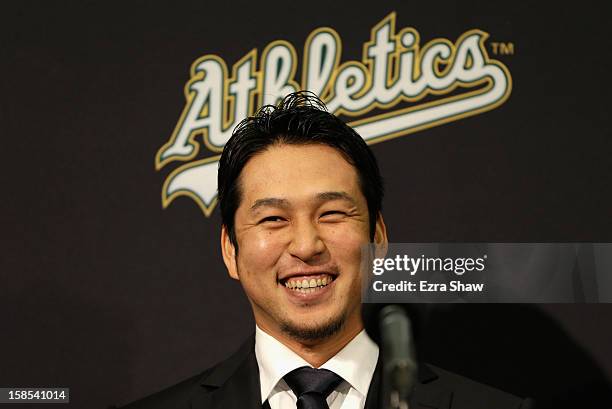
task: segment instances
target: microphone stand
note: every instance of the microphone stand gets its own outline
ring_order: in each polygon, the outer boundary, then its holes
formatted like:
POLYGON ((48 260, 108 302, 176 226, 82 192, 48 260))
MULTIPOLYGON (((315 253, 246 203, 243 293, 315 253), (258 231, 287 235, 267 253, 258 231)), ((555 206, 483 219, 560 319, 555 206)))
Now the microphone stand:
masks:
POLYGON ((408 409, 408 402, 417 379, 417 367, 415 349, 411 323, 404 309, 396 305, 390 305, 383 308, 379 314, 379 318, 382 360, 382 392, 381 396, 383 409, 408 409))

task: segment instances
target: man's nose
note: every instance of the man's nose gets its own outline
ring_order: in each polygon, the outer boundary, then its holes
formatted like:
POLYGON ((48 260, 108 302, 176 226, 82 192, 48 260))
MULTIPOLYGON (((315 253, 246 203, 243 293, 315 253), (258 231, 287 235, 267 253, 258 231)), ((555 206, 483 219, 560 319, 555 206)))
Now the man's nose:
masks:
POLYGON ((321 256, 325 251, 325 245, 320 235, 317 223, 313 221, 300 220, 302 221, 295 221, 292 230, 292 235, 291 242, 288 248, 289 253, 293 256, 298 258, 305 262, 311 261, 321 256))

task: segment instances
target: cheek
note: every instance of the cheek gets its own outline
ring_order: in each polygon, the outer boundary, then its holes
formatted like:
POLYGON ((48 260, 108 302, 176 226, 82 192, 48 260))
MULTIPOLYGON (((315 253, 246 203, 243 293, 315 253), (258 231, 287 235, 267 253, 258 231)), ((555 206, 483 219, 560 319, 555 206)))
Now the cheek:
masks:
POLYGON ((327 232, 325 237, 326 245, 332 256, 337 262, 341 263, 343 268, 348 268, 352 270, 359 267, 361 260, 361 251, 363 246, 369 242, 369 237, 364 232, 359 229, 349 228, 339 228, 335 229, 331 229, 327 232))
POLYGON ((251 232, 246 234, 239 243, 239 263, 245 267, 247 271, 257 271, 268 268, 275 265, 283 250, 282 240, 273 232, 259 231, 261 232, 251 232))

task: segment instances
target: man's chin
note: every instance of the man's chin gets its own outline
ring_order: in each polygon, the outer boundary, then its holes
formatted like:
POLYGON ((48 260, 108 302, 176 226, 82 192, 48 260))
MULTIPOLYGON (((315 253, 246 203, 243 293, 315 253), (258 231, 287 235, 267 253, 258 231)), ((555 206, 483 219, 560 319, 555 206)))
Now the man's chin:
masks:
POLYGON ((313 342, 325 340, 341 332, 346 321, 345 316, 341 316, 324 323, 316 324, 309 326, 301 323, 285 322, 281 322, 281 329, 284 333, 292 338, 301 342, 313 342))

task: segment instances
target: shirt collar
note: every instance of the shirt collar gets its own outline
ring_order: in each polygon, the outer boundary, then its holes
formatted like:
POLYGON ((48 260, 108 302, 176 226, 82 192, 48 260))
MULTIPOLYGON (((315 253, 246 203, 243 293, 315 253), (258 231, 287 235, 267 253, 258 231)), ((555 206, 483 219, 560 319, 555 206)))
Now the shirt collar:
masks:
POLYGON ((346 381, 364 397, 367 396, 370 383, 375 370, 378 358, 379 350, 378 346, 371 340, 363 329, 359 334, 352 339, 348 344, 333 357, 321 366, 320 368, 332 371, 340 376, 346 381))
MULTIPOLYGON (((331 370, 340 376, 362 395, 367 396, 368 389, 378 360, 378 346, 370 339, 363 329, 359 334, 352 339, 346 346, 333 357, 319 368, 331 370)), ((279 341, 256 326, 255 343, 255 352, 259 368, 262 403, 266 400, 283 376, 297 368, 305 366, 312 367, 306 361, 279 341)))
POLYGON ((295 369, 304 366, 311 366, 302 358, 276 339, 262 330, 256 324, 255 345, 255 352, 260 374, 260 381, 262 404, 269 396, 274 388, 283 376, 295 369))

